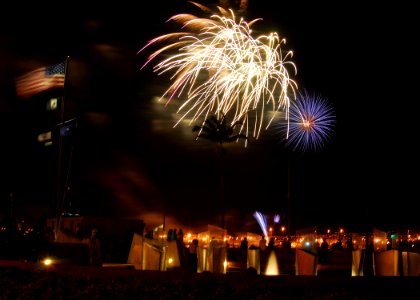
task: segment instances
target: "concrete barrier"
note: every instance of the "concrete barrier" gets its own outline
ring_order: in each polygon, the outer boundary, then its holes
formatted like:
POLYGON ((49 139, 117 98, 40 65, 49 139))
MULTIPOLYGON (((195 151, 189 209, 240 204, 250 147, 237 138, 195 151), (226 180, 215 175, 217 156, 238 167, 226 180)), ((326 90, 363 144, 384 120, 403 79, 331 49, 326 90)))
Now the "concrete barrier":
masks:
POLYGON ((402 266, 403 276, 420 276, 420 253, 403 251, 401 254, 402 260, 402 266))
POLYGON ((296 275, 317 275, 317 257, 315 254, 305 250, 301 249, 297 249, 296 252, 296 275))
POLYGON ((380 252, 374 252, 374 276, 399 276, 399 250, 388 250, 380 252))

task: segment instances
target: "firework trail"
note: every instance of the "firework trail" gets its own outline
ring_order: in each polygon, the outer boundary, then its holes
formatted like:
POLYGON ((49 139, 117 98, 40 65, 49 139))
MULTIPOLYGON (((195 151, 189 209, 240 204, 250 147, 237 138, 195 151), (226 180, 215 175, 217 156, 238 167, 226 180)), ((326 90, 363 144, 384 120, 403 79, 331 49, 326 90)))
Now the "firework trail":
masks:
POLYGON ((258 211, 255 211, 253 215, 256 220, 257 220, 258 224, 259 224, 264 236, 267 237, 268 237, 267 226, 267 218, 265 215, 258 211))
MULTIPOLYGON (((154 66, 153 70, 158 74, 171 73, 171 85, 164 93, 161 98, 165 98, 168 104, 173 98, 185 98, 177 111, 182 115, 173 127, 178 125, 183 119, 189 118, 189 124, 200 120, 203 124, 209 115, 228 116, 231 123, 241 122, 242 126, 239 133, 244 132, 247 137, 251 131, 253 137, 258 138, 261 129, 270 125, 272 118, 265 124, 264 114, 269 110, 285 112, 285 120, 288 120, 290 103, 296 96, 297 83, 288 75, 290 67, 296 75, 296 66, 290 59, 293 55, 292 51, 285 52, 283 49, 286 39, 280 39, 277 33, 271 33, 253 38, 251 27, 259 18, 247 23, 244 19, 237 20, 233 11, 218 7, 220 14, 214 14, 209 18, 200 18, 190 14, 181 14, 171 17, 168 21, 174 21, 181 24, 184 31, 166 34, 150 40, 138 53, 155 44, 168 43, 152 53, 142 67, 143 68, 153 60, 165 53, 169 54, 154 66)), ((194 3, 206 12, 207 7, 194 3)))

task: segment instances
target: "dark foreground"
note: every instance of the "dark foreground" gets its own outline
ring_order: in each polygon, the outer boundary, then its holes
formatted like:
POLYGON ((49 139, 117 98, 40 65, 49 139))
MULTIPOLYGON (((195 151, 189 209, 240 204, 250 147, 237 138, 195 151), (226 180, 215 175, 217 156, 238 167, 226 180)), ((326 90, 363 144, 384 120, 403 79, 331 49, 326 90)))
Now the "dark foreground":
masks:
POLYGON ((286 275, 270 277, 266 276, 242 273, 214 274, 209 273, 191 274, 181 270, 161 272, 157 271, 138 271, 120 268, 57 266, 47 269, 39 265, 26 263, 14 264, 2 263, 0 267, 0 299, 420 299, 420 277, 358 277, 336 276, 296 276, 286 275))

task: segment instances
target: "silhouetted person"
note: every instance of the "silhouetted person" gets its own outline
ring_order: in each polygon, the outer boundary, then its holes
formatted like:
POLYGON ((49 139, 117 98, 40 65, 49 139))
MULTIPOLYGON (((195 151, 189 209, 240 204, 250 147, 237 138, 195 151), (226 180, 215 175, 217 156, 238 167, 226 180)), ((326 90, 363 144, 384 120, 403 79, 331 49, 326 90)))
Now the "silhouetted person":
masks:
POLYGON ((259 243, 259 247, 261 251, 263 251, 267 248, 266 241, 265 237, 263 235, 259 243))
POLYGON ((342 250, 343 248, 341 240, 339 240, 333 245, 334 249, 338 250, 342 250))
POLYGON ((329 245, 326 238, 324 238, 321 244, 319 251, 319 263, 326 263, 327 261, 328 255, 328 251, 329 245))
POLYGON ((240 248, 240 249, 245 250, 249 249, 248 248, 248 241, 246 237, 243 237, 245 238, 241 241, 240 248))
POLYGON ((292 249, 291 248, 291 243, 289 238, 284 238, 283 241, 283 247, 288 250, 292 249))
POLYGON ((172 229, 172 232, 170 240, 176 241, 177 239, 177 229, 172 229))
POLYGON ((186 265, 187 255, 188 257, 187 253, 183 238, 184 234, 183 235, 183 230, 180 228, 178 231, 176 242, 180 259, 181 265, 185 267, 186 265))
POLYGON ((177 239, 181 242, 183 243, 184 234, 182 229, 181 227, 178 231, 177 235, 177 239))
POLYGON ((367 233, 366 238, 366 247, 364 251, 363 258, 363 276, 374 276, 374 261, 373 257, 374 251, 373 238, 370 233, 367 233))
POLYGON ((275 249, 275 241, 274 237, 271 237, 268 244, 268 249, 272 250, 275 249))
POLYGON ((350 251, 354 250, 353 249, 353 243, 351 235, 347 240, 346 243, 346 249, 350 251))
POLYGON ((173 229, 169 229, 167 233, 167 241, 171 241, 173 234, 173 229))
POLYGON ((153 239, 153 230, 148 230, 146 231, 145 232, 145 238, 153 239))
POLYGON ((93 266, 100 266, 102 265, 101 256, 101 246, 100 241, 97 235, 98 231, 96 228, 93 228, 91 234, 89 241, 88 248, 89 246, 89 264, 93 266))
POLYGON ((198 240, 194 238, 189 248, 189 271, 195 273, 197 272, 198 262, 197 249, 198 251, 198 240))

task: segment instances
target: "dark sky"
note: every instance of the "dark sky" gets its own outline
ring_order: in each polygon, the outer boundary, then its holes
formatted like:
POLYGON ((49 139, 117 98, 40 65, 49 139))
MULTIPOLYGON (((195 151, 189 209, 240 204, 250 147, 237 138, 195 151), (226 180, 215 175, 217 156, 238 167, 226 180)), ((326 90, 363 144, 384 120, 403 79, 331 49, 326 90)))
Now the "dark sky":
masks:
MULTIPOLYGON (((175 29, 164 21, 175 13, 198 12, 184 0, 138 4, 131 2, 90 7, 71 5, 65 10, 58 6, 44 10, 39 7, 9 8, 7 17, 1 19, 0 42, 0 104, 2 141, 0 207, 2 217, 8 216, 10 208, 9 192, 14 192, 14 217, 37 216, 54 208, 55 168, 55 148, 40 147, 33 139, 46 113, 37 111, 42 100, 29 103, 16 99, 13 78, 35 68, 59 61, 69 54, 70 60, 66 99, 66 118, 77 117, 80 124, 75 134, 68 199, 86 215, 121 215, 142 217, 149 224, 159 223, 165 214, 170 225, 177 221, 184 226, 220 224, 220 179, 214 144, 201 140, 195 141, 190 126, 174 127, 176 103, 165 108, 154 100, 163 93, 169 81, 152 73, 150 68, 140 71, 140 67, 147 57, 135 54, 151 38, 175 29)), ((409 6, 391 6, 383 3, 366 5, 361 1, 336 2, 332 4, 321 1, 286 1, 273 8, 272 1, 250 0, 246 18, 264 18, 254 26, 256 30, 276 31, 287 38, 286 46, 293 50, 298 71, 296 79, 300 87, 319 93, 331 102, 335 110, 337 123, 333 140, 318 153, 291 153, 280 143, 281 137, 272 129, 265 131, 258 140, 251 140, 247 148, 241 144, 228 146, 224 166, 224 187, 226 210, 226 226, 239 230, 259 230, 251 214, 257 210, 269 215, 280 214, 287 220, 288 190, 291 196, 291 223, 295 229, 315 225, 342 225, 354 227, 369 223, 384 229, 395 227, 419 227, 418 214, 414 209, 418 200, 416 184, 418 159, 415 81, 418 77, 418 53, 414 45, 417 34, 409 6)))

